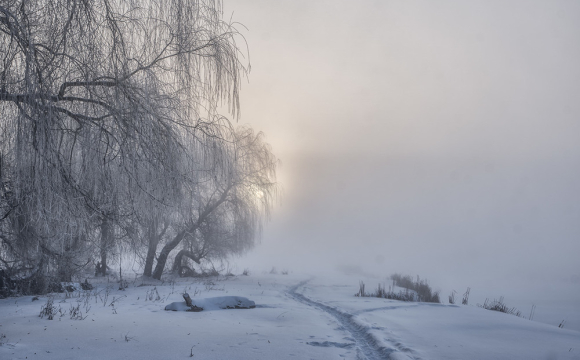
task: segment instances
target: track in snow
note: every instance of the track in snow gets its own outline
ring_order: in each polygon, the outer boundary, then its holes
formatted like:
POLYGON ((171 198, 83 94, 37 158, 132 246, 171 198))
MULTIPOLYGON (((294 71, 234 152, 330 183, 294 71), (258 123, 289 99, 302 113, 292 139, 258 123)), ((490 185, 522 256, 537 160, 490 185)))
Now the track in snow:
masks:
POLYGON ((312 300, 297 292, 298 288, 304 286, 308 281, 308 279, 290 288, 287 294, 294 299, 302 303, 319 309, 332 316, 339 321, 345 330, 349 332, 355 341, 356 345, 365 357, 368 360, 391 359, 392 353, 399 353, 398 350, 381 346, 369 332, 370 329, 357 323, 353 318, 354 314, 345 313, 334 308, 312 300))

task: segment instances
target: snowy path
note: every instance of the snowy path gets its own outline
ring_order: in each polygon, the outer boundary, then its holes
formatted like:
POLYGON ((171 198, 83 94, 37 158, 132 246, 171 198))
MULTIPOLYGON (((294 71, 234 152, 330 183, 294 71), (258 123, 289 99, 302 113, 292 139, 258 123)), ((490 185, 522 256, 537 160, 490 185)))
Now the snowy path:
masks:
POLYGON ((354 340, 357 348, 360 352, 356 351, 359 358, 361 352, 366 360, 393 359, 420 359, 416 357, 412 357, 407 354, 403 354, 400 352, 409 352, 410 350, 406 348, 400 348, 395 343, 390 347, 385 346, 378 341, 370 332, 370 328, 359 324, 355 319, 355 314, 346 313, 335 308, 310 299, 298 292, 298 289, 307 284, 309 280, 300 282, 296 285, 291 287, 287 293, 292 298, 299 302, 312 306, 334 317, 342 326, 344 330, 349 332, 354 340))

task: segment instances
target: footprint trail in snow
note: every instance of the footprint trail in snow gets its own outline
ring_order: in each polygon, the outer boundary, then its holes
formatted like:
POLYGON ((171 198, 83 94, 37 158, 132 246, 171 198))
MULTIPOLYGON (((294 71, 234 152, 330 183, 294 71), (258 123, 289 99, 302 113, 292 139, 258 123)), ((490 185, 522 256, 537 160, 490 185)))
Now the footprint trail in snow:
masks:
POLYGON ((334 317, 342 325, 344 329, 350 333, 355 342, 356 346, 360 351, 366 360, 393 359, 416 359, 396 349, 396 345, 392 348, 386 347, 380 344, 369 331, 371 329, 357 323, 353 318, 355 315, 343 312, 335 308, 310 299, 303 295, 297 292, 297 290, 307 284, 309 280, 306 280, 299 283, 288 290, 287 294, 295 300, 302 303, 316 308, 334 317))

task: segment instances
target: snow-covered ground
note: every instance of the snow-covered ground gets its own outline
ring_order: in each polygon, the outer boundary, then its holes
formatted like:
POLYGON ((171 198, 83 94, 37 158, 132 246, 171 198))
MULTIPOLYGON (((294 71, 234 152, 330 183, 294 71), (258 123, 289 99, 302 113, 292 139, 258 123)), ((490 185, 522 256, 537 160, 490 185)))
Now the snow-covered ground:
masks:
POLYGON ((0 300, 0 359, 181 359, 186 358, 205 359, 461 359, 580 359, 580 332, 557 327, 471 306, 400 302, 392 300, 354 297, 359 284, 349 277, 329 278, 290 274, 253 274, 246 276, 201 280, 179 279, 169 283, 138 279, 129 283, 127 290, 118 290, 118 283, 88 280, 98 286, 94 291, 54 295, 54 306, 63 310, 51 320, 38 315, 49 299, 45 296, 36 301, 30 296, 0 300), (206 304, 206 310, 199 312, 164 311, 165 306, 173 302, 182 302, 182 292, 188 292, 196 304, 206 304), (255 302, 256 309, 220 309, 210 297, 225 301, 231 296, 245 297, 255 302), (70 308, 78 308, 82 313, 83 320, 71 319, 70 308))

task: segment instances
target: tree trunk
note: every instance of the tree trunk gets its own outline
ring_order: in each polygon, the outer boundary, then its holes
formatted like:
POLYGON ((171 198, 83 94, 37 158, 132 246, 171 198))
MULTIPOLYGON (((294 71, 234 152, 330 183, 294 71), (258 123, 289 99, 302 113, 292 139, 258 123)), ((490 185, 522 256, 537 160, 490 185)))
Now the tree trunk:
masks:
POLYGON ((173 240, 166 244, 161 251, 159 255, 155 269, 152 275, 153 278, 160 280, 167 261, 167 259, 171 251, 177 247, 187 233, 187 231, 183 230, 175 236, 173 240))
POLYGON ((75 265, 74 263, 82 242, 84 242, 84 238, 79 235, 74 235, 69 244, 64 247, 64 251, 58 256, 57 268, 58 278, 60 282, 72 282, 72 277, 75 272, 75 265))
POLYGON ((175 258, 172 270, 175 272, 179 272, 181 268, 182 260, 184 256, 191 259, 192 260, 198 264, 200 264, 200 259, 197 255, 190 251, 185 250, 181 249, 178 253, 175 258))
POLYGON ((229 184, 227 188, 222 193, 219 199, 212 204, 208 204, 200 215, 195 223, 188 228, 183 230, 176 235, 173 240, 166 244, 161 251, 156 264, 155 270, 152 276, 155 279, 160 280, 167 261, 167 259, 171 251, 175 249, 185 237, 189 233, 193 234, 212 212, 221 205, 225 201, 230 190, 232 189, 233 185, 229 184))
POLYGON ((100 268, 97 269, 99 273, 96 275, 106 276, 107 266, 107 255, 109 250, 111 237, 111 228, 110 223, 108 218, 104 217, 101 224, 101 246, 100 253, 101 257, 100 268))
POLYGON ((154 240, 150 238, 149 241, 148 249, 146 257, 145 265, 143 275, 149 277, 153 276, 152 275, 153 264, 155 256, 157 246, 157 242, 151 241, 154 240))
POLYGON ((151 278, 152 274, 153 264, 158 244, 160 239, 157 234, 157 222, 156 220, 151 223, 148 229, 148 248, 143 275, 151 278))
POLYGON ((59 256, 57 265, 58 269, 57 273, 59 282, 72 282, 72 257, 68 248, 59 256))

